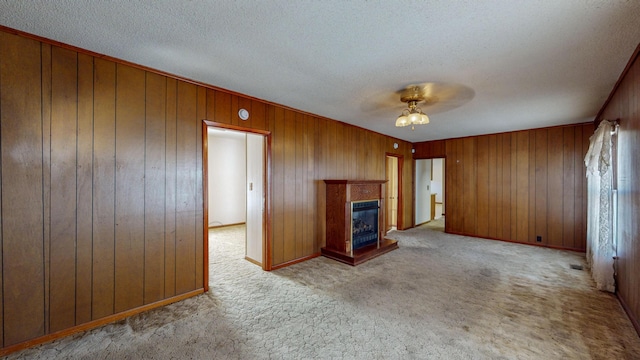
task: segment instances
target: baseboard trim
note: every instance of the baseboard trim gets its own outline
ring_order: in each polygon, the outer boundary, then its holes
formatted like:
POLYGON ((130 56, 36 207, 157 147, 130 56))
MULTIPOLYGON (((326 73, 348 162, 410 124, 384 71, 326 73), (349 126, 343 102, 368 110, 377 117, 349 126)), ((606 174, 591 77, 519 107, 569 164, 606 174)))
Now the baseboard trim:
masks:
POLYGON ((421 223, 414 225, 414 227, 416 227, 427 224, 433 221, 435 221, 441 218, 436 218, 438 219, 433 219, 425 221, 421 223))
POLYGON ((275 265, 272 266, 271 270, 275 270, 289 266, 302 262, 315 258, 320 256, 321 254, 319 252, 311 255, 293 260, 283 263, 275 265))
POLYGON ((631 309, 621 297, 619 292, 617 290, 616 292, 616 296, 619 302, 620 303, 635 329, 639 337, 640 337, 640 322, 636 319, 631 310, 631 309))
POLYGON ((241 223, 228 224, 224 225, 220 225, 208 226, 208 229, 216 229, 228 227, 240 225, 242 225, 247 224, 244 222, 239 222, 241 223))
POLYGON ((564 250, 577 252, 584 253, 587 251, 583 249, 570 248, 552 245, 538 243, 524 242, 512 240, 502 239, 490 237, 486 237, 475 235, 458 232, 445 231, 445 233, 456 235, 465 236, 484 239, 497 241, 501 241, 511 243, 526 245, 555 249, 560 250, 564 250))
POLYGON ((11 353, 55 340, 77 333, 93 329, 146 311, 164 306, 204 293, 204 289, 199 289, 169 298, 111 315, 66 329, 32 339, 0 349, 0 356, 5 356, 11 353))
POLYGON ((259 262, 253 259, 246 256, 245 255, 245 260, 261 267, 262 267, 262 263, 259 262))

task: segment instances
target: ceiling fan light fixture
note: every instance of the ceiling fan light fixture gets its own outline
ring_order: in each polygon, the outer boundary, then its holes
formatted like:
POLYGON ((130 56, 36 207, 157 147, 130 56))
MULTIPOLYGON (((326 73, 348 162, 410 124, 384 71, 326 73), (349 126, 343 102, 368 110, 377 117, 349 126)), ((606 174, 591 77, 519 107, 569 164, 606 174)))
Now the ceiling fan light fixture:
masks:
POLYGON ((410 125, 412 126, 412 130, 415 130, 414 125, 420 125, 429 123, 429 117, 425 114, 422 111, 417 105, 419 101, 425 100, 422 94, 418 90, 418 88, 412 88, 413 93, 407 96, 403 96, 400 101, 407 102, 408 108, 404 109, 401 115, 397 118, 395 126, 398 127, 402 127, 410 125))
POLYGON ((402 127, 410 125, 410 121, 409 121, 408 117, 403 114, 401 114, 397 119, 395 125, 397 127, 402 127))
POLYGON ((426 114, 422 113, 421 113, 419 122, 416 122, 416 124, 428 124, 429 122, 429 118, 426 114))
POLYGON ((413 124, 418 124, 422 121, 421 114, 416 112, 411 114, 408 117, 409 121, 413 124))

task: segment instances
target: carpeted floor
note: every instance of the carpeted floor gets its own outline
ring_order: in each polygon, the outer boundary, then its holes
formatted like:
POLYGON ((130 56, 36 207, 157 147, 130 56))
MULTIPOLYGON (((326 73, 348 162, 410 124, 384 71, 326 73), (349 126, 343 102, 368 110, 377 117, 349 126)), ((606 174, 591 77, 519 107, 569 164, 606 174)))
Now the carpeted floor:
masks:
POLYGON ((420 226, 427 228, 431 230, 444 232, 445 224, 445 218, 446 217, 442 216, 438 218, 430 221, 420 226))
POLYGON ((138 315, 122 321, 12 355, 10 359, 34 358, 111 359, 579 359, 639 359, 640 339, 613 295, 595 290, 587 272, 570 269, 570 264, 583 264, 583 254, 451 235, 424 227, 394 232, 390 235, 399 241, 400 248, 356 267, 352 267, 321 257, 272 272, 263 272, 260 267, 243 260, 242 227, 225 228, 212 234, 211 292, 206 294, 138 315))

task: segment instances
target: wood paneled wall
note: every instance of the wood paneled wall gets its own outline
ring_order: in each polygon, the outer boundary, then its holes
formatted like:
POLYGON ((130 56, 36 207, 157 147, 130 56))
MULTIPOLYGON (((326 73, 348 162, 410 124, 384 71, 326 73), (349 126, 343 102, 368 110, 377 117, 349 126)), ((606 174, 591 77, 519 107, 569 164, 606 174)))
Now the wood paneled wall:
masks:
POLYGON ((198 107, 206 99, 197 87, 138 69, 25 38, 0 32, 0 111, 2 210, 2 289, 3 293, 2 346, 9 346, 201 288, 203 283, 201 152, 198 107))
POLYGON ((417 159, 434 158, 444 158, 446 155, 446 140, 435 140, 433 141, 419 142, 414 144, 415 153, 413 154, 413 158, 417 159))
MULTIPOLYGON (((282 265, 316 255, 324 244, 324 179, 385 179, 385 153, 395 153, 411 159, 411 144, 329 119, 321 118, 181 79, 65 46, 61 47, 42 39, 0 31, 0 269, 0 347, 5 348, 37 338, 119 314, 130 313, 139 307, 178 298, 203 288, 203 250, 202 119, 272 132, 272 196, 271 201, 272 265, 282 265), (239 108, 249 109, 251 117, 243 122, 236 115, 239 108)), ((403 176, 404 209, 403 228, 412 227, 412 161, 405 161, 403 176)))
POLYGON ((640 335, 640 62, 638 58, 640 54, 640 44, 629 62, 610 98, 597 120, 619 120, 617 156, 617 167, 613 170, 617 172, 618 215, 617 262, 617 294, 640 335))
POLYGON ((446 207, 446 232, 525 243, 533 243, 566 249, 585 250, 586 238, 586 182, 583 158, 588 148, 588 140, 593 131, 593 124, 581 124, 569 126, 547 128, 419 143, 415 144, 416 150, 414 158, 430 158, 445 157, 446 207), (535 241, 539 235, 542 242, 535 241))
MULTIPOLYGON (((387 152, 397 153, 407 159, 411 159, 411 144, 368 131, 343 123, 300 113, 272 105, 267 105, 267 117, 272 137, 273 180, 272 189, 272 216, 273 262, 275 266, 285 264, 303 257, 317 254, 325 242, 325 179, 372 180, 385 179, 385 156, 387 152), (399 149, 393 150, 393 143, 399 143, 399 149)), ((404 194, 403 203, 405 214, 402 225, 407 228, 412 226, 412 187, 411 176, 413 167, 410 161, 403 169, 404 180, 402 186, 404 194)))

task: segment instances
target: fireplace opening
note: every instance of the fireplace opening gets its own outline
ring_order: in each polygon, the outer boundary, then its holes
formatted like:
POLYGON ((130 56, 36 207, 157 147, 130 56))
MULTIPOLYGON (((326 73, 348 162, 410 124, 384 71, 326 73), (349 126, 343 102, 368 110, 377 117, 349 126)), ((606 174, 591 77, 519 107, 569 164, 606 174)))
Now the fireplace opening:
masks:
POLYGON ((378 243, 378 222, 379 200, 371 200, 367 201, 352 202, 352 249, 355 250, 359 248, 378 243))

